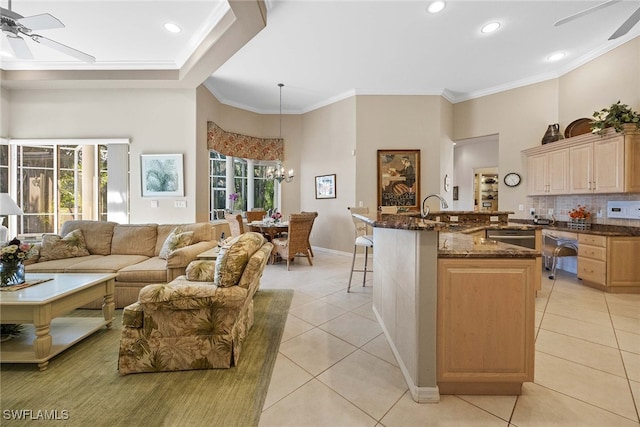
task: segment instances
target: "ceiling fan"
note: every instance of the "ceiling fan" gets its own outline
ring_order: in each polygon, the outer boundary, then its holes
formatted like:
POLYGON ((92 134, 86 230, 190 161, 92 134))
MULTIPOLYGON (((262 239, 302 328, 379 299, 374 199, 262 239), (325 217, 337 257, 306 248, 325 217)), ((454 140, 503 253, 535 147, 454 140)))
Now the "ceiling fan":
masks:
MULTIPOLYGON (((556 22, 554 26, 562 25, 589 14, 620 2, 622 0, 610 0, 605 2, 564 18, 556 22)), ((634 27, 640 20, 640 6, 635 12, 631 14, 629 18, 609 37, 609 40, 613 40, 624 35, 634 27)))
POLYGON ((12 11, 11 8, 11 0, 8 1, 8 9, 0 7, 0 27, 3 34, 7 37, 9 44, 17 57, 24 59, 33 59, 33 55, 25 39, 26 38, 54 49, 83 61, 90 63, 94 63, 96 58, 88 54, 38 34, 33 33, 34 30, 43 30, 61 28, 65 27, 62 22, 50 14, 46 13, 25 17, 12 11))

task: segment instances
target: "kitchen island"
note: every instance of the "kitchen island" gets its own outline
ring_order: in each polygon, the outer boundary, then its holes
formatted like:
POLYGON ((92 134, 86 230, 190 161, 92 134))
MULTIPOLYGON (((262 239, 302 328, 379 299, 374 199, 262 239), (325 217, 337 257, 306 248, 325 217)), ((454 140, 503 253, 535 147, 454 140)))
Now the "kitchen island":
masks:
POLYGON ((415 402, 437 402, 441 394, 519 394, 522 382, 533 381, 535 286, 540 280, 540 252, 507 244, 498 243, 476 236, 450 231, 451 226, 445 222, 426 220, 415 216, 376 214, 369 216, 354 215, 374 228, 374 266, 373 309, 398 362, 415 402))

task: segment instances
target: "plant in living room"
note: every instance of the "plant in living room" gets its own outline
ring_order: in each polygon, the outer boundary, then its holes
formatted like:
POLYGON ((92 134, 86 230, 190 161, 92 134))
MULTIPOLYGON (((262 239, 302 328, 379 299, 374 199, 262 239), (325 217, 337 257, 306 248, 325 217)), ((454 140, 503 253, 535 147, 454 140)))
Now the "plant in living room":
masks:
POLYGON ((635 124, 638 129, 640 129, 640 113, 634 111, 626 104, 621 104, 621 100, 607 108, 602 109, 593 113, 594 120, 591 121, 591 131, 596 134, 603 135, 606 128, 613 127, 616 132, 622 132, 625 124, 635 124))

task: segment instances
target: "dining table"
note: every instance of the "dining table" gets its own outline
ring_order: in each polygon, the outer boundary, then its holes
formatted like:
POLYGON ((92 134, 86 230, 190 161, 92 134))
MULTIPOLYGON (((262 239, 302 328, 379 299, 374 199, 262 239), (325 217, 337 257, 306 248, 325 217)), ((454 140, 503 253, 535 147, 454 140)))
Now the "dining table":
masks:
POLYGON ((288 221, 273 222, 257 221, 254 221, 247 223, 249 230, 254 232, 258 232, 264 235, 270 241, 274 238, 279 236, 282 233, 288 231, 288 221))

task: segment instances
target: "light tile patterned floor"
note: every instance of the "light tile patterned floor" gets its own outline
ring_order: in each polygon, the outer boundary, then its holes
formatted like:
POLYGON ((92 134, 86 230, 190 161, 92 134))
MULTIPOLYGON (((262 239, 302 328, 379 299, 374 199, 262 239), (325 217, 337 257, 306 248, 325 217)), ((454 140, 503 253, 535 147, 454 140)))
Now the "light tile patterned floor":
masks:
POLYGON ((368 276, 366 288, 361 286, 362 275, 356 272, 350 295, 346 291, 351 258, 317 249, 313 267, 298 259, 287 272, 285 264, 268 265, 264 273, 261 288, 294 288, 295 293, 259 426, 329 426, 333 427, 370 426, 563 426, 639 426, 640 388, 640 295, 621 295, 607 294, 584 286, 572 274, 559 271, 554 281, 543 272, 543 288, 536 300, 536 370, 534 383, 525 383, 522 396, 443 396, 438 404, 417 404, 412 399, 392 353, 371 309, 372 281, 368 276))

